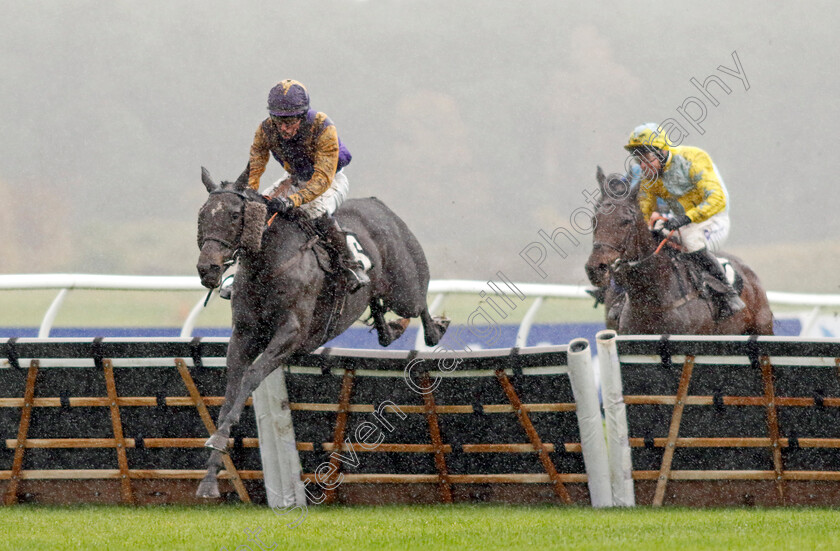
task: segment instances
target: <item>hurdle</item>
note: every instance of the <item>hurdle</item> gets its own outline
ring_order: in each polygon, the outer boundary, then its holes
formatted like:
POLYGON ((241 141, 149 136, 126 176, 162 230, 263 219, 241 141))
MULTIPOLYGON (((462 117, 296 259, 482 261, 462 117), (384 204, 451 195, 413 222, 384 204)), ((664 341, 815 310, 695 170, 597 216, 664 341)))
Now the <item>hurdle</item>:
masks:
POLYGON ((614 498, 617 504, 633 504, 698 506, 743 505, 836 505, 840 498, 840 340, 764 337, 617 336, 611 331, 603 331, 597 336, 614 498))
MULTIPOLYGON (((279 470, 272 482, 284 500, 288 495, 290 477, 299 476, 300 484, 291 484, 293 499, 300 499, 301 484, 312 503, 441 503, 471 501, 612 505, 606 449, 588 342, 579 338, 570 345, 471 351, 441 363, 439 353, 409 351, 322 349, 296 357, 278 371, 288 394, 273 390, 280 404, 248 403, 219 477, 224 499, 270 503, 264 484, 263 464, 279 470), (293 445, 289 440, 289 422, 272 422, 285 409, 293 420, 293 445), (260 409, 267 423, 261 427, 253 411, 260 409), (275 426, 287 427, 285 433, 269 434, 275 426)), ((203 446, 223 401, 226 338, 175 338, 17 339, 1 339, 3 358, 0 376, 0 487, 6 506, 20 502, 160 504, 201 502, 194 495, 209 453, 203 446)))

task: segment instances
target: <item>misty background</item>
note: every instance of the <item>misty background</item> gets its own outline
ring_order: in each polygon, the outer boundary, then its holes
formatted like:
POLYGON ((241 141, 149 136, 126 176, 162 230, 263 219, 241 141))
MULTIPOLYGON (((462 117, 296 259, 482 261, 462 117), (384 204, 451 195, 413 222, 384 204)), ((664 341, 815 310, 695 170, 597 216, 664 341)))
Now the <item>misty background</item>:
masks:
MULTIPOLYGON (((840 292, 840 226, 835 135, 840 124, 840 50, 836 31, 840 6, 831 2, 770 4, 763 2, 633 2, 566 3, 553 0, 506 2, 467 0, 286 0, 270 2, 2 2, 0 11, 0 273, 54 272, 195 275, 195 215, 206 197, 199 170, 205 165, 217 180, 235 178, 245 166, 253 134, 264 116, 268 90, 282 78, 297 78, 309 88, 313 107, 329 115, 354 157, 347 171, 353 197, 378 196, 405 220, 425 247, 433 278, 490 279, 500 270, 515 281, 586 284, 583 265, 591 247, 591 235, 582 235, 565 259, 549 251, 543 280, 518 256, 521 250, 558 226, 570 227, 570 214, 586 203, 582 192, 595 189, 595 166, 622 172, 626 155, 622 146, 636 124, 674 118, 690 132, 683 143, 705 148, 716 163, 730 191, 732 229, 727 247, 752 265, 770 290, 840 292), (732 90, 708 87, 720 105, 708 101, 702 136, 676 112, 690 95, 704 99, 690 81, 715 74, 732 90), (736 69, 732 54, 736 51, 750 88, 717 68, 736 69)), ((279 165, 271 159, 262 187, 280 176, 279 165)))

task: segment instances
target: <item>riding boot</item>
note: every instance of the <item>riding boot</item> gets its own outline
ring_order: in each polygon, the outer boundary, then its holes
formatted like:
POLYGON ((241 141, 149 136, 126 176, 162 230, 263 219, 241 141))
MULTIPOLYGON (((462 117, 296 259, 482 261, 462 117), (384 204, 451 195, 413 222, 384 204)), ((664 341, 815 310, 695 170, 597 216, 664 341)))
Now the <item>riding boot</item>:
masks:
POLYGON ((318 226, 323 232, 325 238, 328 242, 339 254, 339 262, 352 276, 349 281, 350 291, 352 293, 357 291, 370 283, 370 279, 365 272, 364 267, 360 262, 356 260, 347 243, 346 235, 341 229, 337 221, 332 217, 327 215, 317 219, 318 226))
POLYGON ((741 299, 738 293, 728 281, 723 267, 712 252, 705 248, 703 249, 685 254, 697 267, 709 274, 722 283, 727 288, 720 305, 720 315, 721 319, 729 317, 745 308, 745 304, 741 299))

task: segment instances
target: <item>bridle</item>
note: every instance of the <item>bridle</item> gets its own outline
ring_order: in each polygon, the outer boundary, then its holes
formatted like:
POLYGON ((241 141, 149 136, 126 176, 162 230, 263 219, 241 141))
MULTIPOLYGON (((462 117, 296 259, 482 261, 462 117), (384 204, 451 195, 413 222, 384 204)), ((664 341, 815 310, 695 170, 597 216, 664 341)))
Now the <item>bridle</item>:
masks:
MULTIPOLYGON (((610 265, 610 270, 614 272, 623 268, 633 268, 642 265, 660 253, 663 247, 670 239, 676 230, 672 230, 662 241, 652 253, 637 260, 626 260, 624 256, 628 249, 630 238, 634 236, 634 243, 636 252, 640 250, 640 231, 634 231, 627 232, 622 242, 617 246, 601 241, 593 241, 593 248, 606 248, 611 249, 617 252, 620 256, 610 265)), ((638 220, 640 213, 630 208, 625 206, 624 210, 632 211, 634 222, 638 220)))
POLYGON ((212 235, 202 237, 201 248, 208 241, 214 241, 234 251, 230 259, 223 264, 230 267, 236 261, 241 249, 240 242, 244 227, 244 220, 245 206, 249 198, 244 192, 225 189, 218 189, 210 192, 210 195, 232 194, 237 196, 241 199, 240 212, 240 219, 241 223, 236 236, 236 243, 232 243, 220 237, 212 235))
POLYGON ((236 243, 231 243, 225 239, 214 235, 202 236, 200 247, 201 249, 207 241, 214 241, 233 251, 229 259, 222 264, 223 267, 222 274, 219 279, 219 284, 209 290, 204 301, 205 308, 213 291, 221 286, 224 279, 224 273, 237 262, 241 249, 240 244, 245 222, 245 212, 246 204, 249 199, 243 192, 239 191, 224 189, 217 189, 210 192, 209 195, 232 194, 237 196, 241 199, 240 212, 240 219, 241 223, 236 236, 236 243))
MULTIPOLYGON (((639 249, 639 236, 637 231, 629 231, 625 233, 624 238, 618 246, 601 241, 593 241, 593 248, 608 248, 618 253, 619 257, 615 260, 611 266, 611 270, 615 271, 621 264, 632 262, 623 259, 629 247, 631 238, 634 238, 635 251, 639 249)), ((621 209, 630 212, 633 216, 633 221, 637 223, 638 213, 633 209, 625 206, 621 209)), ((637 263, 642 261, 631 261, 637 263)))

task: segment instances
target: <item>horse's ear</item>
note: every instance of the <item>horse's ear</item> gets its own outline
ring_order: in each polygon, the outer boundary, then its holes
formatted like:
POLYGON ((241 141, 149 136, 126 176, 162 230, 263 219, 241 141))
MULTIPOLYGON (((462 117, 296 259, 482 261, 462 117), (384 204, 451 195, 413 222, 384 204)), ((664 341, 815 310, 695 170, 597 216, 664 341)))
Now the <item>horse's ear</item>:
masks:
POLYGON ((246 166, 244 170, 237 179, 234 184, 234 188, 238 191, 244 191, 248 184, 249 177, 250 171, 250 161, 246 166))
POLYGON ((215 183, 210 175, 209 171, 205 167, 201 167, 201 178, 208 192, 211 193, 220 187, 215 183))
POLYGON ((596 172, 596 176, 602 196, 605 196, 605 191, 606 177, 602 167, 598 164, 596 172))

